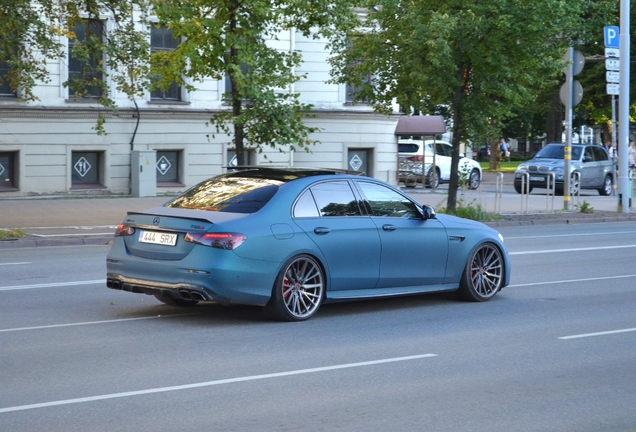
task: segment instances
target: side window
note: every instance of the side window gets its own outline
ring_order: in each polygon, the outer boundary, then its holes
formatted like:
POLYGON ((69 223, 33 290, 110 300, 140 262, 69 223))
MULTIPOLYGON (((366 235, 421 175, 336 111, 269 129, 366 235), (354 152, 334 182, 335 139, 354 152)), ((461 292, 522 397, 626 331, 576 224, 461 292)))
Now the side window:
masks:
POLYGON ((310 188, 318 207, 321 216, 325 217, 332 216, 361 216, 361 211, 357 201, 347 181, 332 181, 328 182, 320 183, 310 188))
POLYGON ((357 183, 365 196, 372 216, 408 218, 419 218, 419 212, 416 205, 405 197, 394 191, 382 185, 374 183, 361 181, 357 183))
POLYGON ((584 157, 584 162, 588 161, 590 162, 595 160, 595 157, 593 153, 593 149, 591 147, 587 147, 585 148, 584 157))
POLYGON ((608 160, 608 157, 607 152, 603 151, 605 150, 601 148, 594 148, 595 160, 600 161, 604 161, 608 160))
POLYGON ((319 217, 320 215, 313 197, 311 191, 307 190, 300 197, 297 201, 293 211, 293 216, 297 218, 310 217, 319 217))

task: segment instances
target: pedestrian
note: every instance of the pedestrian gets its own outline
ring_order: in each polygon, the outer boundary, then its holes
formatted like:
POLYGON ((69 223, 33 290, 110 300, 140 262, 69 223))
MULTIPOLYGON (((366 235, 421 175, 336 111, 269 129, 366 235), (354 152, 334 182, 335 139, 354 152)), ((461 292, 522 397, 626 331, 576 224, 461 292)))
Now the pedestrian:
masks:
POLYGON ((615 159, 616 157, 616 152, 614 148, 615 147, 612 147, 610 140, 606 141, 604 147, 608 154, 610 158, 615 159))
POLYGON ((500 145, 501 160, 504 160, 506 156, 506 152, 508 151, 508 147, 506 142, 504 138, 502 137, 500 140, 500 145))
POLYGON ((636 166, 636 145, 634 141, 630 141, 628 151, 628 162, 629 168, 633 170, 636 166))

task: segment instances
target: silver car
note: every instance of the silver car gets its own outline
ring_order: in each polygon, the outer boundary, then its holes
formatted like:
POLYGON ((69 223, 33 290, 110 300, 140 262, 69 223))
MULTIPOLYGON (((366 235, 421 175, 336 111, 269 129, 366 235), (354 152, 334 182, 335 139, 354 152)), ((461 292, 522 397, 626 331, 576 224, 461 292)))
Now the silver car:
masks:
MULTIPOLYGON (((612 191, 615 177, 615 162, 602 146, 591 144, 582 144, 578 145, 572 145, 570 169, 570 195, 578 194, 581 189, 597 189, 600 195, 610 195, 612 191)), ((546 188, 550 177, 555 182, 555 190, 559 193, 563 193, 564 185, 564 143, 552 143, 547 145, 536 154, 532 159, 520 164, 515 172, 514 179, 514 186, 517 193, 522 193, 522 180, 525 175, 527 194, 535 188, 546 188), (551 173, 555 176, 552 178, 551 173)))

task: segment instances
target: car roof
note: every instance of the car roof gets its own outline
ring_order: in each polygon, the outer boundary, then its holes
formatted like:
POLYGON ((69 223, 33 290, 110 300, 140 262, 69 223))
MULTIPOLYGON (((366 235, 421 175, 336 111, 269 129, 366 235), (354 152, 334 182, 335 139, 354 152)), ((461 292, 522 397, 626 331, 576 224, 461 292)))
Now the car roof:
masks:
MULTIPOLYGON (((591 147, 603 147, 599 144, 593 143, 573 143, 572 146, 591 147)), ((565 144, 564 143, 556 142, 552 142, 554 143, 550 143, 546 144, 546 146, 550 145, 554 145, 565 146, 565 144)))
POLYGON ((365 176, 364 172, 351 170, 327 168, 313 168, 291 167, 274 167, 252 166, 239 166, 235 167, 224 167, 233 170, 221 176, 228 178, 264 178, 286 182, 302 178, 324 175, 346 174, 350 175, 365 176))

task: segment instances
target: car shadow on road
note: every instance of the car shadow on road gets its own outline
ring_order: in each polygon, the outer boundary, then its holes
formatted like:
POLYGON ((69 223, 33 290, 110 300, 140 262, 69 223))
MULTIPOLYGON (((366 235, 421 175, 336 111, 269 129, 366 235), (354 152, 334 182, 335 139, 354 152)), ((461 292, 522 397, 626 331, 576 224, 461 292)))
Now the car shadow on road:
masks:
MULTIPOLYGON (((249 325, 259 323, 277 323, 266 316, 261 307, 244 305, 226 305, 215 303, 201 303, 191 307, 178 307, 166 305, 158 302, 154 304, 146 304, 140 307, 131 307, 123 314, 118 312, 118 318, 128 317, 133 318, 143 316, 163 318, 171 318, 176 325, 197 326, 224 326, 249 325)), ((454 310, 458 308, 463 309, 466 305, 470 306, 472 303, 459 300, 454 292, 443 292, 441 293, 429 293, 405 296, 351 301, 323 304, 318 312, 308 322, 314 321, 345 318, 350 319, 365 317, 369 314, 378 314, 399 312, 406 313, 415 310, 429 310, 443 306, 450 307, 454 310)), ((491 302, 497 302, 501 295, 497 295, 491 302)), ((443 308, 447 312, 449 308, 443 308)))

